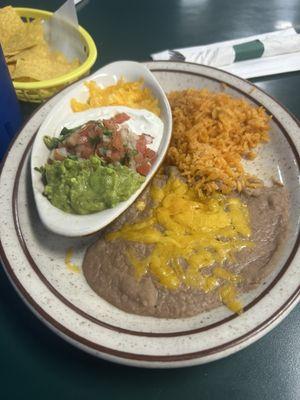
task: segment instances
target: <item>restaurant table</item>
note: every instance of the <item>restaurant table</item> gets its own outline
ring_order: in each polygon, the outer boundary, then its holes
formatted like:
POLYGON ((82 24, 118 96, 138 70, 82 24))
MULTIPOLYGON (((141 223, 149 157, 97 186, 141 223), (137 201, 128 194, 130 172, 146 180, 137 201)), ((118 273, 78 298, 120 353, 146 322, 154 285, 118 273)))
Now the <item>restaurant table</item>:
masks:
MULTIPOLYGON (((252 399, 300 400, 300 306, 296 307, 282 323, 260 340, 241 351, 224 359, 200 366, 173 370, 156 370, 132 368, 113 364, 96 358, 77 349, 54 334, 35 317, 18 297, 1 267, 0 279, 0 399, 73 399, 137 399, 150 400, 172 399, 245 400, 252 399)), ((282 29, 293 25, 296 29, 300 29, 300 4, 299 0, 137 0, 118 1, 114 0, 84 0, 78 7, 79 23, 88 30, 95 40, 99 54, 94 70, 109 62, 122 59, 148 60, 150 54, 164 49, 204 44, 282 29)), ((300 72, 296 72, 252 80, 260 87, 283 103, 296 117, 300 118, 300 72)), ((0 6, 8 5, 47 9, 54 12, 63 1, 1 1, 0 6)), ((37 105, 22 102, 21 107, 24 118, 28 118, 37 105)))

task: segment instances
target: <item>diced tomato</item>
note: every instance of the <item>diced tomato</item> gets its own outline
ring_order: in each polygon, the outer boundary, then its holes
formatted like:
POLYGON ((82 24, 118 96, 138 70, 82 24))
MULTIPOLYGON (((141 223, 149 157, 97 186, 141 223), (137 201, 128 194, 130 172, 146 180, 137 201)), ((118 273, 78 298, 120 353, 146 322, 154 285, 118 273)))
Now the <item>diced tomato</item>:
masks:
POLYGON ((89 144, 81 144, 83 145, 78 145, 76 148, 76 154, 80 157, 86 159, 87 159, 94 154, 94 147, 89 144))
POLYGON ((146 137, 145 139, 144 135, 140 135, 139 138, 136 143, 136 149, 139 153, 144 154, 144 153, 146 149, 146 137))
POLYGON ((134 160, 136 164, 136 171, 141 174, 143 175, 147 175, 147 174, 151 168, 151 163, 149 160, 145 159, 141 153, 138 153, 134 158, 134 160))
POLYGON ((80 133, 81 137, 98 137, 96 136, 102 137, 103 133, 102 128, 97 124, 90 122, 91 123, 87 123, 84 127, 79 133, 80 133))
POLYGON ((152 164, 155 161, 156 157, 156 152, 151 149, 147 148, 144 154, 146 158, 148 158, 152 164))
POLYGON ((112 136, 111 143, 111 144, 113 148, 119 151, 123 151, 124 149, 122 138, 120 132, 114 132, 112 136))
POLYGON ((120 113, 116 115, 111 119, 117 124, 120 124, 130 119, 130 117, 125 113, 120 113))
POLYGON ((112 150, 111 153, 110 157, 113 162, 120 161, 122 158, 124 153, 117 150, 112 150))
POLYGON ((149 172, 151 168, 151 163, 148 161, 144 159, 142 163, 138 164, 136 168, 136 171, 142 175, 146 176, 149 172))
POLYGON ((117 124, 113 121, 111 120, 113 119, 107 119, 109 120, 104 120, 102 121, 104 126, 109 130, 114 131, 117 129, 117 124))
MULTIPOLYGON (((104 159, 104 161, 109 163, 120 162, 126 165, 131 165, 138 172, 143 175, 147 175, 156 158, 156 152, 148 148, 147 145, 152 143, 153 139, 151 135, 143 134, 136 136, 136 142, 135 149, 128 145, 124 145, 122 128, 118 126, 131 118, 125 113, 120 113, 109 119, 100 121, 101 123, 94 121, 88 121, 69 136, 59 146, 64 147, 69 153, 74 154, 81 158, 87 159, 94 154, 97 154, 104 159), (138 153, 133 157, 134 150, 138 153)), ((60 160, 65 158, 61 152, 54 153, 54 158, 60 160)))
POLYGON ((125 113, 120 113, 109 119, 105 120, 102 121, 105 127, 110 130, 115 131, 118 127, 118 125, 130 119, 130 117, 125 113))
POLYGON ((138 153, 138 154, 134 156, 134 160, 136 164, 139 164, 143 162, 144 158, 142 154, 140 153, 138 153))
POLYGON ((79 132, 80 136, 83 137, 88 137, 90 132, 90 130, 88 126, 86 126, 81 130, 79 132))

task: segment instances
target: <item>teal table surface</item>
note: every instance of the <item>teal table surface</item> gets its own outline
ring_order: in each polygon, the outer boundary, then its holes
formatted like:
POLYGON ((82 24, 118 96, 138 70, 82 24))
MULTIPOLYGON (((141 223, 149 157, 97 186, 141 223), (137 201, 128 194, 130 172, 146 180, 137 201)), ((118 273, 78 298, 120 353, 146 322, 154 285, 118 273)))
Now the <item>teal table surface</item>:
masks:
MULTIPOLYGON (((300 400, 300 306, 296 307, 284 321, 270 333, 254 344, 240 352, 227 358, 203 366, 172 370, 146 370, 115 365, 95 358, 71 346, 46 328, 26 307, 15 292, 1 267, 0 272, 0 399, 132 399, 154 400, 169 399, 245 400, 252 399, 300 400)), ((160 0, 84 0, 78 7, 79 23, 88 30, 97 44, 99 54, 94 70, 109 62, 121 59, 148 60, 151 53, 165 49, 203 44, 272 31, 293 25, 296 29, 300 30, 300 0, 160 0)), ((299 118, 300 114, 300 72, 296 72, 252 80, 259 86, 275 97, 299 118)), ((62 1, 29 0, 25 1, 1 1, 0 6, 9 5, 47 9, 53 11, 61 5, 62 1)), ((21 106, 24 117, 29 117, 36 106, 24 102, 21 106)))

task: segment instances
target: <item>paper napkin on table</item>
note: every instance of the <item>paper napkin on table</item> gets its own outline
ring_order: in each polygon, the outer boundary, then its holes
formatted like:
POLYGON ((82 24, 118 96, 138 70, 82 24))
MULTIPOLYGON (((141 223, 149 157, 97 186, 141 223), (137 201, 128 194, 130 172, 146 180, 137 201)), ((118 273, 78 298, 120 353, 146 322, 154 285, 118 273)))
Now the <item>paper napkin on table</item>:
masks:
MULTIPOLYGON (((202 46, 174 49, 185 57, 185 61, 190 62, 213 66, 232 73, 243 78, 251 78, 295 71, 300 70, 300 35, 293 28, 232 40, 202 46)), ((170 60, 171 56, 168 50, 150 55, 155 60, 170 60)))

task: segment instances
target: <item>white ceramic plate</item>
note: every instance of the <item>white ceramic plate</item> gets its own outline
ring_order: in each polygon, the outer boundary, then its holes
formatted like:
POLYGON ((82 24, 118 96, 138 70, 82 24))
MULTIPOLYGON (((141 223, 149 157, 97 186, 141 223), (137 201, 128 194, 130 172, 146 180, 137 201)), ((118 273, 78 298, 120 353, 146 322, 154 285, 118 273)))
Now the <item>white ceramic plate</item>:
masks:
POLYGON ((29 157, 34 135, 51 109, 69 89, 64 91, 42 106, 25 125, 14 142, 3 165, 0 183, 0 223, 1 255, 7 274, 19 293, 35 314, 55 332, 72 344, 97 356, 120 363, 145 367, 175 367, 200 364, 221 358, 240 350, 265 334, 283 319, 299 300, 300 283, 299 226, 300 192, 298 183, 299 169, 300 130, 297 121, 276 101, 250 83, 224 72, 208 67, 184 63, 164 62, 151 62, 147 64, 166 91, 191 87, 204 87, 218 91, 222 90, 257 104, 262 104, 273 117, 271 124, 271 142, 262 148, 257 159, 253 164, 259 175, 267 181, 271 175, 285 183, 291 195, 291 209, 287 237, 272 260, 275 271, 255 290, 244 295, 245 312, 239 316, 234 315, 224 307, 186 319, 169 320, 131 315, 115 308, 100 298, 89 288, 81 273, 73 273, 66 268, 64 260, 67 247, 74 247, 74 262, 80 265, 86 248, 97 236, 81 239, 59 237, 46 230, 39 219, 34 203, 30 179, 29 157))
MULTIPOLYGON (((80 101, 86 101, 88 97, 88 90, 83 82, 78 83, 58 98, 56 103, 42 123, 35 138, 32 149, 31 166, 31 175, 34 195, 39 215, 45 226, 53 232, 62 235, 70 237, 82 236, 94 233, 103 228, 110 223, 128 208, 145 188, 161 164, 170 142, 172 125, 172 117, 170 107, 164 92, 155 78, 143 64, 130 61, 119 61, 107 65, 96 72, 89 78, 97 83, 101 88, 114 84, 122 77, 129 81, 135 81, 143 79, 146 87, 150 88, 153 94, 158 100, 161 111, 161 120, 149 111, 143 127, 151 129, 151 123, 162 124, 156 131, 144 130, 143 133, 156 134, 153 144, 153 148, 157 153, 156 160, 142 185, 126 200, 109 209, 86 215, 78 215, 67 213, 53 206, 43 194, 44 186, 42 182, 40 173, 34 169, 45 164, 49 156, 49 151, 43 141, 43 136, 58 136, 63 127, 74 127, 92 119, 100 119, 100 109, 92 109, 78 113, 73 112, 70 105, 70 101, 73 97, 80 101)), ((127 114, 141 116, 141 110, 124 110, 127 114)), ((102 108, 101 118, 106 117, 102 108)), ((121 113, 122 107, 118 107, 121 113)))

